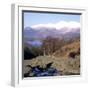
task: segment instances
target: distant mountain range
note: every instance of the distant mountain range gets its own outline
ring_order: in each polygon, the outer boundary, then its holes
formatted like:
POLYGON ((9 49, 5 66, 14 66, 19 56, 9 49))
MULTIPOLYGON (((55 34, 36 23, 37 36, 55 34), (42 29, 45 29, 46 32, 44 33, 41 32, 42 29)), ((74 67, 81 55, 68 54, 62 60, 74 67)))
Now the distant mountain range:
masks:
POLYGON ((80 28, 69 28, 65 27, 60 30, 58 30, 54 28, 50 29, 52 28, 49 29, 47 28, 43 28, 35 29, 30 27, 26 27, 24 30, 24 38, 29 39, 42 39, 47 37, 48 36, 56 37, 61 38, 61 37, 68 38, 74 38, 80 36, 80 28))
MULTIPOLYGON (((78 23, 74 22, 72 22, 72 23, 67 25, 67 24, 60 26, 61 25, 56 25, 52 24, 54 25, 48 24, 42 24, 36 25, 29 27, 25 27, 24 30, 24 41, 26 42, 28 42, 26 41, 31 42, 31 40, 34 44, 36 42, 33 42, 35 40, 36 41, 37 40, 41 41, 40 40, 44 39, 49 36, 53 37, 62 38, 66 39, 66 40, 75 38, 80 37, 80 25, 78 23), (70 26, 71 25, 73 26, 70 26)), ((37 43, 38 43, 37 41, 36 44, 37 43)))

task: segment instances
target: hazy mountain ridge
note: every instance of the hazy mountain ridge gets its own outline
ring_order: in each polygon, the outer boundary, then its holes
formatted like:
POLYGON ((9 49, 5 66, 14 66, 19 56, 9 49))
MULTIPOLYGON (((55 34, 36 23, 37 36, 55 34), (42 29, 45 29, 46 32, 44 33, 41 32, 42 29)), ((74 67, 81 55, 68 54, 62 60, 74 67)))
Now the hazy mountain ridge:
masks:
POLYGON ((70 28, 64 27, 60 29, 62 30, 58 30, 55 28, 43 28, 45 27, 41 28, 43 27, 39 28, 35 28, 27 27, 24 29, 24 38, 26 39, 30 38, 28 39, 42 39, 47 37, 48 36, 56 37, 60 38, 64 37, 65 38, 74 38, 80 36, 80 28, 70 28))

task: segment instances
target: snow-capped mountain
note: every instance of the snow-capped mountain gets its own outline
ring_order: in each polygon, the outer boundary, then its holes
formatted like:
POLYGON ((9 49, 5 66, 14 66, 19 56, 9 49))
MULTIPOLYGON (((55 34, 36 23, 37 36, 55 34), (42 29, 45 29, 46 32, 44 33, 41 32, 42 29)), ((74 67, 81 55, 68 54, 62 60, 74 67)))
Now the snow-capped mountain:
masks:
POLYGON ((63 22, 61 22, 54 24, 49 24, 51 23, 47 24, 42 24, 34 25, 30 27, 25 27, 24 32, 24 38, 30 39, 34 38, 32 39, 42 39, 47 37, 48 36, 56 37, 61 38, 61 37, 72 38, 80 36, 80 23, 76 22, 71 22, 73 21, 69 22, 61 21, 63 22))

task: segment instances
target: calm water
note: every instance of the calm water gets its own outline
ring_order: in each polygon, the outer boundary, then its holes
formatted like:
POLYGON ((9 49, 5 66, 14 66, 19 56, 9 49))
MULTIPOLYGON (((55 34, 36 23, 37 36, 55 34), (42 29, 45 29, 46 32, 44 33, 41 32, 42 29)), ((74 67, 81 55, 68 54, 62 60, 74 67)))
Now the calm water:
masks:
POLYGON ((41 46, 42 44, 42 42, 38 40, 33 40, 35 41, 28 41, 28 45, 29 44, 33 46, 41 46))

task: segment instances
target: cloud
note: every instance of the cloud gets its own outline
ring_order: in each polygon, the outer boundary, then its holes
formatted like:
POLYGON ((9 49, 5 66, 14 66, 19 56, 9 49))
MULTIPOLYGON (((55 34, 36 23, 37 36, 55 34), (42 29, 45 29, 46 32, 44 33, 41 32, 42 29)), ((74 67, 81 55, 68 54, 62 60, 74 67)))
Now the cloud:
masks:
POLYGON ((51 30, 51 28, 55 28, 57 30, 62 30, 62 28, 66 28, 70 29, 75 28, 80 28, 80 23, 78 22, 72 21, 66 22, 68 21, 61 21, 57 23, 53 23, 43 24, 39 24, 31 26, 31 28, 37 29, 37 30, 41 28, 47 28, 51 30))

